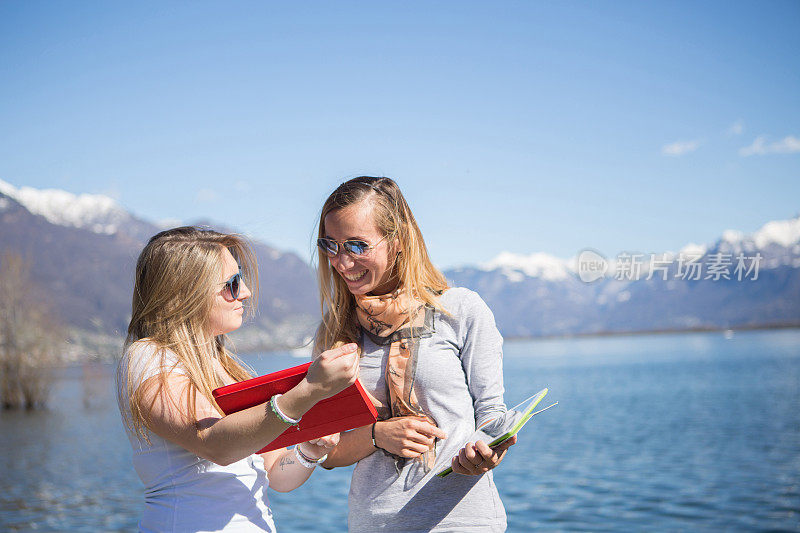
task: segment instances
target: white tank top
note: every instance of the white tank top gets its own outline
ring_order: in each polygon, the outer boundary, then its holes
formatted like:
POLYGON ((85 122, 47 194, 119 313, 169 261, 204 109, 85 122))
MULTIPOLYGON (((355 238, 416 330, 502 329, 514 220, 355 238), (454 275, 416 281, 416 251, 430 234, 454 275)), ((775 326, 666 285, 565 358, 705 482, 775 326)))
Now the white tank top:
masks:
MULTIPOLYGON (((138 527, 140 531, 151 532, 208 531, 276 531, 267 497, 268 480, 261 456, 255 454, 227 466, 221 466, 202 458, 171 442, 149 431, 150 445, 126 427, 133 452, 133 465, 144 486, 144 512, 138 527)), ((120 409, 128 410, 125 382, 127 365, 131 365, 133 378, 139 383, 161 372, 160 357, 153 343, 140 341, 131 345, 120 363, 120 378, 118 386, 122 388, 123 404, 120 409)), ((167 350, 164 371, 168 371, 178 360, 174 352, 167 350)), ((185 374, 180 365, 171 372, 185 374)))

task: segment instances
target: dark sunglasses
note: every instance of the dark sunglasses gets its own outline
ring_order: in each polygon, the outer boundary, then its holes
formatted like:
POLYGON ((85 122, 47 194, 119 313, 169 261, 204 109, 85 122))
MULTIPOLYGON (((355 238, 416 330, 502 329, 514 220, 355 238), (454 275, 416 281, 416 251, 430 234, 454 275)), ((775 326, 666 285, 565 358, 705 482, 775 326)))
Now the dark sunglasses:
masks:
POLYGON ((239 297, 240 289, 242 281, 242 277, 241 272, 235 274, 228 280, 224 282, 225 288, 229 293, 232 299, 238 299, 239 297))
POLYGON ((365 241, 358 239, 351 239, 340 242, 330 238, 318 238, 317 243, 318 247, 327 255, 332 258, 338 255, 340 246, 348 253, 353 256, 360 256, 365 254, 370 250, 374 248, 387 237, 385 236, 372 246, 365 241))

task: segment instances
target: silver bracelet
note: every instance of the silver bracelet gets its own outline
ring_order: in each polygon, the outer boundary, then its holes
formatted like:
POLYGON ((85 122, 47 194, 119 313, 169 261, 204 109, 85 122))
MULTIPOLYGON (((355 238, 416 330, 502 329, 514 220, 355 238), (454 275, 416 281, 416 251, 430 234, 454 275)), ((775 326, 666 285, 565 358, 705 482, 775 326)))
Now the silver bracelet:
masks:
POLYGON ((294 419, 288 416, 282 412, 277 403, 278 397, 279 399, 283 394, 274 394, 269 401, 271 409, 278 419, 287 424, 292 425, 298 425, 302 417, 297 418, 299 419, 294 419))
POLYGON ((294 449, 295 455, 299 463, 306 468, 313 468, 327 459, 327 454, 326 454, 318 459, 313 459, 305 455, 299 448, 299 443, 294 449))

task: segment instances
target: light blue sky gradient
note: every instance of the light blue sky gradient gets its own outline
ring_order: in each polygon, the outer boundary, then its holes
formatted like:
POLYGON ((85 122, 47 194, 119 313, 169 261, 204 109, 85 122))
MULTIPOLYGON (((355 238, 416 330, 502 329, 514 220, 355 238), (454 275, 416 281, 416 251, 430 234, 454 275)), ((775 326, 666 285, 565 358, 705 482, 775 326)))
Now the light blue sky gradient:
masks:
POLYGON ((343 179, 362 174, 391 176, 400 183, 420 223, 435 261, 442 266, 487 261, 502 251, 521 253, 545 252, 566 258, 589 246, 611 257, 624 250, 657 252, 715 239, 727 228, 751 232, 769 220, 790 218, 800 212, 800 153, 739 154, 761 135, 767 148, 800 131, 800 2, 607 2, 354 2, 253 3, 235 2, 0 2, 0 178, 15 185, 109 194, 133 212, 149 220, 213 218, 308 258, 316 217, 326 195, 343 179), (697 147, 679 156, 661 153, 676 141, 697 147))

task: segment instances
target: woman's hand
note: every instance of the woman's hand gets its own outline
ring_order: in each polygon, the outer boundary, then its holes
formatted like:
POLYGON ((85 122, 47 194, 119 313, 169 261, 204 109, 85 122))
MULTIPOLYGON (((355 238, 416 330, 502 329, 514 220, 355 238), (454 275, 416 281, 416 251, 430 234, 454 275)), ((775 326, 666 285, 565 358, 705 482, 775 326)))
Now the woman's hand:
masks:
POLYGON ((375 442, 377 446, 397 456, 408 458, 414 458, 422 454, 432 447, 436 438, 444 439, 448 437, 444 431, 429 422, 425 418, 410 416, 408 417, 397 417, 377 422, 375 426, 375 442))
POLYGON ((325 399, 338 393, 354 383, 358 375, 358 365, 357 344, 351 343, 322 353, 313 361, 308 370, 305 379, 312 389, 319 395, 319 399, 325 399))
POLYGON ((323 456, 328 454, 330 450, 336 447, 340 440, 340 433, 329 435, 298 444, 303 454, 313 459, 318 459, 323 456))
POLYGON ((282 493, 293 490, 303 484, 310 476, 315 468, 308 468, 302 464, 295 455, 298 451, 308 459, 317 460, 325 455, 339 443, 340 434, 336 433, 297 444, 297 450, 281 449, 275 450, 262 454, 269 481, 269 487, 282 493))
POLYGON ((457 456, 453 458, 451 466, 454 472, 465 475, 480 475, 494 468, 499 465, 506 453, 508 448, 517 442, 517 436, 515 435, 502 443, 491 449, 485 442, 481 441, 474 443, 467 443, 457 456))

